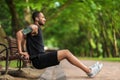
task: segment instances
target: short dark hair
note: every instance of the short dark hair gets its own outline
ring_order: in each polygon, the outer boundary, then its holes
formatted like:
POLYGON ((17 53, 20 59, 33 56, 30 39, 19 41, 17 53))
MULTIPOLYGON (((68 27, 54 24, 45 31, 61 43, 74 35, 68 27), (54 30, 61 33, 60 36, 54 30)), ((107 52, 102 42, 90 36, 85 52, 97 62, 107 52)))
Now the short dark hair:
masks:
POLYGON ((38 16, 40 12, 41 11, 35 11, 34 13, 33 11, 32 18, 34 22, 35 20, 35 18, 38 17, 38 16))

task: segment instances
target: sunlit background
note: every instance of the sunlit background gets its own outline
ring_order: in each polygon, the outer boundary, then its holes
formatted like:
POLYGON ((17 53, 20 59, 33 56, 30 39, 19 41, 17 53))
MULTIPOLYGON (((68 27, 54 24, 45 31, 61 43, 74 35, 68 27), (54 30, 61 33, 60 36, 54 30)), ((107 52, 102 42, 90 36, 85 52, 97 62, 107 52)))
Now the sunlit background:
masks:
MULTIPOLYGON (((78 56, 85 57, 116 57, 120 58, 120 0, 0 0, 0 26, 1 24, 0 31, 0 36, 4 36, 2 31, 8 36, 10 36, 15 37, 15 33, 20 29, 25 27, 32 23, 31 16, 32 12, 36 10, 43 12, 47 20, 46 24, 43 28, 44 38, 45 47, 48 49, 68 49, 73 53, 78 56)), ((0 42, 3 42, 2 37, 0 37, 0 42)))

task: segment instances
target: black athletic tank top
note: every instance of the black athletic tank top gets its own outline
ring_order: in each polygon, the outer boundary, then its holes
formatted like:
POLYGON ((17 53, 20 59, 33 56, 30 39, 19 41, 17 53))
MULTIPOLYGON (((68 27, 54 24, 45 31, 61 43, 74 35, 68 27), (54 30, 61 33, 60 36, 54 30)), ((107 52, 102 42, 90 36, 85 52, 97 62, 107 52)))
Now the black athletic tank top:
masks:
POLYGON ((27 50, 30 56, 30 58, 37 56, 40 54, 44 53, 44 46, 43 42, 42 31, 40 27, 38 30, 38 34, 33 36, 32 37, 31 33, 27 34, 26 40, 26 44, 27 50))

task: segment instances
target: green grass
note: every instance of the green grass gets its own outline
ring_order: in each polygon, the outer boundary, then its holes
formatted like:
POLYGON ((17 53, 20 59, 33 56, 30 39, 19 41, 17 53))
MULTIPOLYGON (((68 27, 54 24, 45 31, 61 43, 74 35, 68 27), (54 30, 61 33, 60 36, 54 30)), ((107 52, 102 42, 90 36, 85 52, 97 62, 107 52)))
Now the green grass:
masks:
POLYGON ((92 58, 86 57, 77 57, 81 60, 92 60, 99 61, 97 60, 102 61, 116 62, 120 62, 120 58, 94 58, 90 57, 92 58))
MULTIPOLYGON (((120 58, 98 58, 86 57, 77 57, 81 60, 90 60, 99 61, 103 61, 116 62, 120 62, 120 58)), ((11 67, 15 67, 13 68, 17 67, 17 60, 13 60, 12 62, 11 60, 9 66, 11 67)), ((5 61, 0 61, 0 66, 1 64, 4 68, 5 64, 5 61)))
MULTIPOLYGON (((17 67, 17 62, 18 64, 17 60, 14 60, 9 62, 9 66, 15 68, 17 67)), ((5 61, 0 61, 0 66, 1 64, 4 68, 5 64, 5 61)))

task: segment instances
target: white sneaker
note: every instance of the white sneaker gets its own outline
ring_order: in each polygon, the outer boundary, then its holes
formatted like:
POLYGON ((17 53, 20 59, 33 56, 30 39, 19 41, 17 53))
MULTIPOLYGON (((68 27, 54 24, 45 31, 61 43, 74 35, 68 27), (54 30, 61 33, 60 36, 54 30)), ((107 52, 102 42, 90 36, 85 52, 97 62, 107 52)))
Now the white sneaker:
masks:
POLYGON ((103 66, 103 64, 101 64, 97 62, 97 63, 93 65, 90 67, 91 71, 91 72, 87 74, 89 77, 93 77, 98 74, 101 70, 103 66))
POLYGON ((91 66, 89 67, 91 68, 99 65, 100 64, 97 60, 97 62, 91 66))

